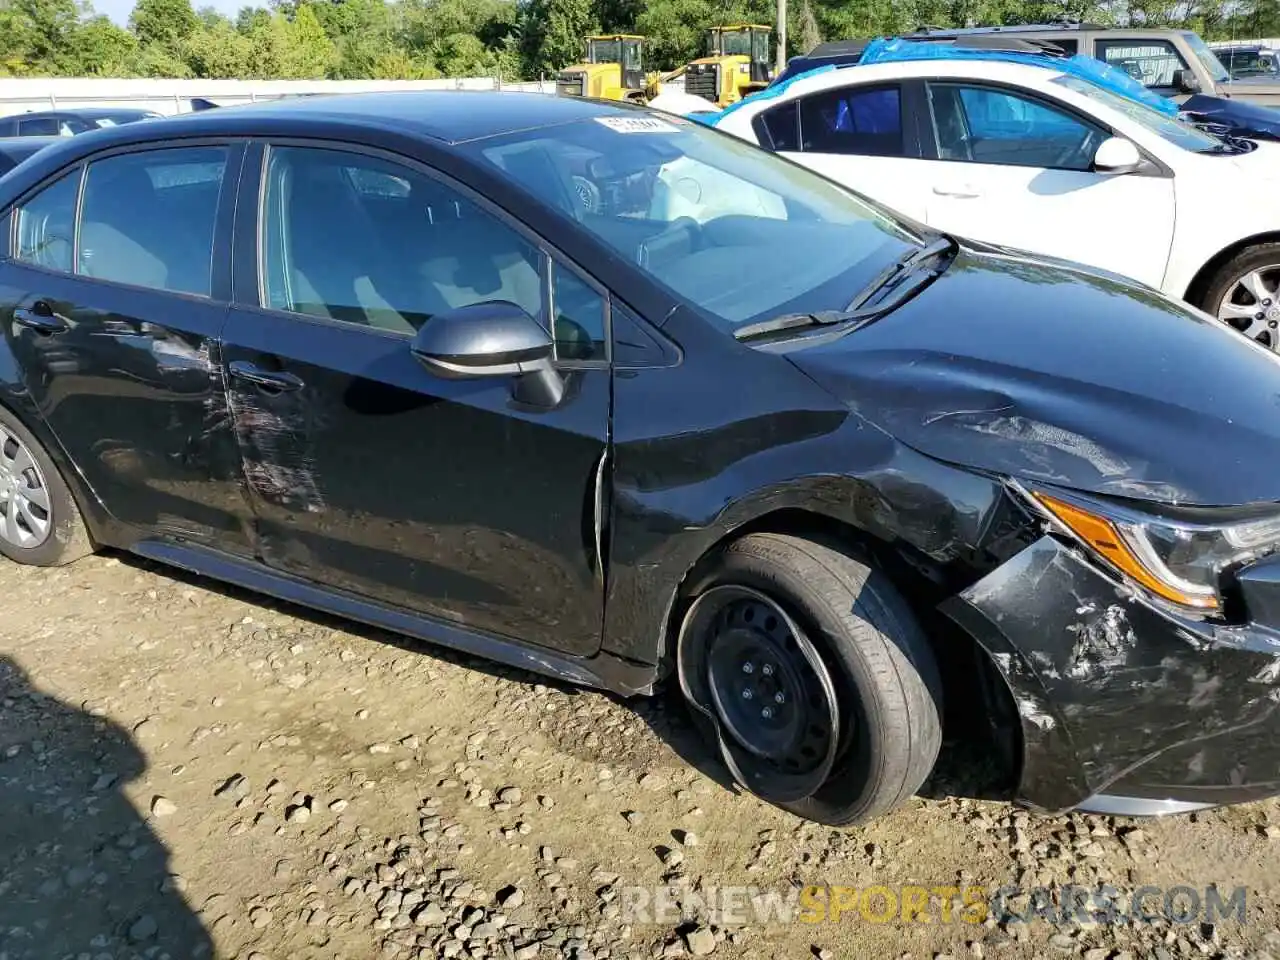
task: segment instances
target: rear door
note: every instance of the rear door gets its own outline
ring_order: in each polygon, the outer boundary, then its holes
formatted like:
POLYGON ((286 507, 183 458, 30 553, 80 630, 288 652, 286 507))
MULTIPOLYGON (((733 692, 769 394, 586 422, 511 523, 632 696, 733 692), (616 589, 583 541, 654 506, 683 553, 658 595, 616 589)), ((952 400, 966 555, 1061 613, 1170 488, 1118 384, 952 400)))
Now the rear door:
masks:
POLYGON ((926 212, 927 169, 920 161, 919 137, 910 103, 915 86, 891 83, 843 86, 786 102, 763 113, 754 120, 758 139, 778 153, 846 185, 914 219, 923 220, 926 212))
POLYGON ((969 81, 928 82, 927 88, 933 160, 929 160, 927 223, 944 231, 1106 268, 1158 287, 1163 279, 1172 242, 1175 208, 1173 179, 1162 172, 1115 175, 1093 171, 1093 155, 1111 132, 1060 104, 1021 90, 969 81))
POLYGON ((594 653, 600 645, 604 589, 598 503, 603 491, 611 416, 605 293, 461 186, 401 159, 320 143, 271 146, 246 179, 237 227, 237 298, 224 337, 229 396, 265 562, 281 571, 464 627, 578 654, 594 653), (543 322, 554 313, 559 367, 569 389, 554 409, 525 407, 515 401, 510 379, 444 380, 429 372, 409 352, 414 331, 442 311, 491 300, 509 300, 543 322))
POLYGON ((243 148, 237 143, 213 142, 100 155, 62 171, 17 204, 11 254, 0 266, 0 315, 33 401, 97 497, 116 520, 133 528, 133 536, 175 537, 243 555, 252 555, 249 518, 217 360, 217 341, 226 315, 230 288, 227 242, 243 148))

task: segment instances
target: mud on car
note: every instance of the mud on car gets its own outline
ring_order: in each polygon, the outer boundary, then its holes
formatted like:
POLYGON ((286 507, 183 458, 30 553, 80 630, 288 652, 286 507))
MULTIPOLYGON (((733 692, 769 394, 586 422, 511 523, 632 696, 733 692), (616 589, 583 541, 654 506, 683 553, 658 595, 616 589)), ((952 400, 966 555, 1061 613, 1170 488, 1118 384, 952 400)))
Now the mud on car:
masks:
POLYGON ((442 93, 319 98, 216 110, 105 131, 43 150, 0 183, 7 247, 0 269, 0 551, 16 562, 53 566, 110 546, 532 671, 629 695, 676 688, 737 780, 766 800, 821 823, 851 824, 891 810, 929 777, 957 701, 988 722, 1006 753, 1016 799, 1039 809, 1151 814, 1274 794, 1280 691, 1280 530, 1279 359, 1196 310, 1115 275, 937 233, 793 163, 701 125, 618 104, 534 95, 442 93))

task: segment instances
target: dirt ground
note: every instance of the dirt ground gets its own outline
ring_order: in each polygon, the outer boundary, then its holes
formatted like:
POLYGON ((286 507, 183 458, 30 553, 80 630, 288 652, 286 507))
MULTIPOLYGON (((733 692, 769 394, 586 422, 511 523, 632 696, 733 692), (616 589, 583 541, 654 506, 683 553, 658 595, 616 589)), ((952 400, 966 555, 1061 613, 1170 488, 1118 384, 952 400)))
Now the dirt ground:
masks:
POLYGON ((1087 959, 1280 956, 1280 805, 1270 802, 1178 819, 1136 822, 1086 816, 1040 819, 1003 804, 947 794, 946 783, 871 826, 839 832, 803 823, 727 786, 716 762, 700 749, 676 701, 660 697, 632 702, 566 688, 117 556, 104 556, 53 571, 0 565, 0 960, 167 958, 569 958, 599 960, 697 955, 762 958, 1083 957, 1087 959), (1245 920, 1188 916, 1184 923, 1029 922, 940 915, 943 894, 932 894, 928 923, 886 919, 883 897, 822 922, 708 913, 718 891, 747 888, 784 898, 798 888, 890 888, 1018 884, 1023 887, 1066 884, 1246 889, 1245 920), (645 912, 657 891, 668 891, 666 915, 645 912))

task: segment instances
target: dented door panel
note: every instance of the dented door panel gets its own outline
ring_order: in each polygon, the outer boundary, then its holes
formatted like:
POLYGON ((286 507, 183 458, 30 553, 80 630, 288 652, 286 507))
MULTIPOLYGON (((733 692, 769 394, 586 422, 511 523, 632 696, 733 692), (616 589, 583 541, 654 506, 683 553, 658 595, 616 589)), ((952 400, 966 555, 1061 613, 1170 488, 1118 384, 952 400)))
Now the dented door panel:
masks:
POLYGON ((228 395, 264 561, 279 570, 478 630, 583 655, 599 650, 604 587, 596 532, 595 485, 608 438, 609 372, 604 369, 567 371, 567 396, 554 410, 520 409, 512 400, 510 379, 447 381, 431 375, 412 357, 406 337, 261 310, 233 310, 225 335, 225 364, 247 363, 296 378, 298 389, 278 390, 230 376, 228 395))

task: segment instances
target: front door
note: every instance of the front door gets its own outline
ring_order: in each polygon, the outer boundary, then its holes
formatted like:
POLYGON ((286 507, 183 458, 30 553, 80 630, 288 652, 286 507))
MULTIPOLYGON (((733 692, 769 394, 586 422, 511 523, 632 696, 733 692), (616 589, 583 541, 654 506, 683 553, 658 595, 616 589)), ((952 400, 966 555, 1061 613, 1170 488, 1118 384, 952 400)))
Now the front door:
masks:
POLYGON ((418 168, 372 156, 316 146, 271 148, 261 189, 247 175, 237 242, 262 248, 261 305, 233 308, 224 337, 229 394, 265 561, 280 570, 466 627, 580 654, 598 650, 603 612, 603 584, 595 506, 610 422, 610 379, 604 330, 605 300, 597 291, 464 193, 418 168), (435 313, 483 301, 510 300, 537 318, 547 317, 552 284, 555 291, 558 345, 568 389, 555 409, 526 408, 515 402, 508 379, 445 380, 429 372, 410 354, 410 336, 435 313), (261 195, 260 234, 252 214, 261 195))
POLYGON ((926 220, 941 231, 1094 265, 1158 287, 1163 281, 1172 242, 1175 204, 1172 178, 1161 174, 1107 174, 1092 170, 1094 154, 1109 132, 1048 101, 1005 88, 960 82, 928 83, 928 100, 935 133, 936 159, 925 162, 930 169, 926 220))
POLYGON ((0 268, 0 311, 33 400, 91 489, 115 519, 138 528, 142 535, 180 538, 247 556, 252 554, 250 511, 242 493, 240 464, 217 365, 217 339, 228 310, 230 268, 224 258, 242 149, 238 144, 154 149, 92 158, 57 177, 17 205, 14 250, 0 268))

